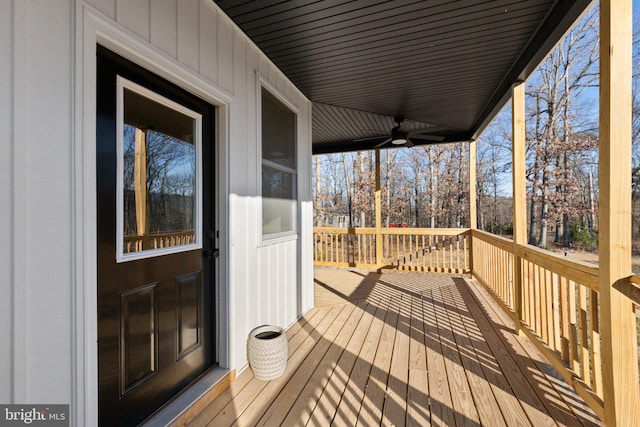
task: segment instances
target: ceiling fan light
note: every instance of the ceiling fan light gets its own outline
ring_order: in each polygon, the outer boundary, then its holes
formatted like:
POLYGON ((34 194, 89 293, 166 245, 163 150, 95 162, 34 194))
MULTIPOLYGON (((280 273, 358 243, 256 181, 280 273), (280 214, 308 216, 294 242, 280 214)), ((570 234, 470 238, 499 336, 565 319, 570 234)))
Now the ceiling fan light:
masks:
POLYGON ((392 144, 397 145, 403 145, 407 143, 407 139, 405 138, 403 138, 399 137, 401 138, 396 138, 392 140, 392 144))

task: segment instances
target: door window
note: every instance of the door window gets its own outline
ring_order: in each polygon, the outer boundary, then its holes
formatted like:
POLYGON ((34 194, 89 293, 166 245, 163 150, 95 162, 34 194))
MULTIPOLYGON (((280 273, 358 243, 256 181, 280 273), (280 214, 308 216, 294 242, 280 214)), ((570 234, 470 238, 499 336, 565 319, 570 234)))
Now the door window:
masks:
POLYGON ((201 190, 200 174, 201 164, 201 115, 128 80, 118 76, 117 130, 118 134, 117 195, 117 252, 116 257, 119 262, 196 249, 201 247, 202 238, 200 230, 201 190))

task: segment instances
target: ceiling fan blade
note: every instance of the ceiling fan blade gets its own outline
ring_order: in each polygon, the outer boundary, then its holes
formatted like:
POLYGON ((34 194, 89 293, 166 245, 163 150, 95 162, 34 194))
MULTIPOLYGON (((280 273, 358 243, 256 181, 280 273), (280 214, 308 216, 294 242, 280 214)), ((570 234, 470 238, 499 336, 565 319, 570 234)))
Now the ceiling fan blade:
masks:
POLYGON ((446 137, 439 135, 418 134, 413 134, 408 137, 411 138, 409 139, 430 141, 439 142, 443 141, 446 137))
POLYGON ((450 131, 453 129, 446 126, 438 125, 430 127, 419 129, 415 129, 409 132, 407 136, 415 140, 431 141, 436 142, 440 142, 444 140, 446 136, 442 135, 433 134, 436 133, 450 131))
POLYGON ((377 134, 385 136, 389 134, 389 132, 381 131, 370 129, 363 129, 362 132, 370 133, 375 134, 377 134))
POLYGON ((430 127, 415 129, 412 130, 408 133, 416 133, 414 134, 427 133, 431 134, 433 133, 445 131, 451 131, 455 129, 448 126, 440 125, 435 125, 430 127))
POLYGON ((374 147, 375 148, 380 148, 385 145, 391 142, 392 140, 392 138, 387 138, 387 139, 374 147))
POLYGON ((379 140, 383 138, 387 137, 388 134, 386 133, 382 136, 373 137, 357 139, 353 140, 354 143, 366 142, 379 140))

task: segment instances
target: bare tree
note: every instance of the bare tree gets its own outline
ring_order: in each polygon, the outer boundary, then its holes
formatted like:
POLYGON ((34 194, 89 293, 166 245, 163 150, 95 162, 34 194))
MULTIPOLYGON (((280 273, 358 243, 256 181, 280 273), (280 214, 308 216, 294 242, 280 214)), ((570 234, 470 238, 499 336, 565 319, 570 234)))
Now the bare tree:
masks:
POLYGON ((579 206, 576 188, 577 183, 571 172, 572 157, 579 158, 581 152, 592 148, 593 141, 579 132, 574 124, 584 110, 579 109, 575 101, 585 89, 594 85, 597 77, 598 42, 597 10, 592 10, 559 44, 543 62, 533 78, 528 83, 527 95, 532 102, 529 106, 529 152, 530 158, 528 176, 531 187, 530 199, 529 242, 542 247, 546 246, 549 227, 554 224, 558 230, 557 240, 569 246, 569 223, 579 206))

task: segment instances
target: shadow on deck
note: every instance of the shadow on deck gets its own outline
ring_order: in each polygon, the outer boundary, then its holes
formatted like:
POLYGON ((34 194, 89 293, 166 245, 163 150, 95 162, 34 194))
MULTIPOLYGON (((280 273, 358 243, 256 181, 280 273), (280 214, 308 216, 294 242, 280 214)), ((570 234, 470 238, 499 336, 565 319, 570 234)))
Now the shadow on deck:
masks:
POLYGON ((285 374, 277 380, 266 382, 255 379, 250 369, 245 369, 236 381, 191 422, 192 426, 261 425, 269 426, 328 425, 348 426, 352 425, 531 426, 539 427, 548 425, 585 426, 602 425, 595 415, 526 339, 515 335, 511 321, 477 283, 467 278, 437 274, 386 272, 381 274, 348 269, 316 268, 315 277, 316 307, 288 329, 289 359, 285 374))

